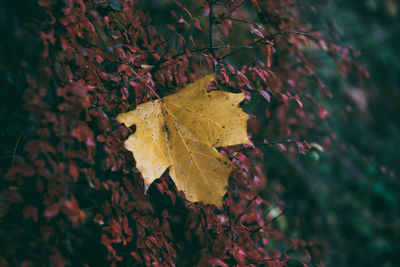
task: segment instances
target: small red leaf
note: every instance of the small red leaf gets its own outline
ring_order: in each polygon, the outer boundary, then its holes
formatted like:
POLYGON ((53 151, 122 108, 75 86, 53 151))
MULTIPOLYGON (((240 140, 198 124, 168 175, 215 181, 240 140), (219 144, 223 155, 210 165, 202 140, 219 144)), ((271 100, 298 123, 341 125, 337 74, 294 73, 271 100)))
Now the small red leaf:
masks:
POLYGON ((252 25, 250 27, 251 33, 255 34, 261 38, 264 38, 264 35, 257 29, 252 25))
POLYGON ((69 166, 69 172, 73 178, 74 181, 77 181, 79 177, 79 172, 77 166, 76 167, 75 163, 70 163, 69 166))
POLYGON ((44 215, 44 216, 48 218, 49 219, 55 216, 59 213, 60 209, 59 211, 59 207, 58 205, 54 205, 49 207, 45 210, 44 215))
POLYGON ((143 262, 141 261, 143 261, 141 256, 136 252, 131 252, 130 255, 137 261, 141 263, 143 262))
POLYGON ((118 71, 119 73, 127 70, 131 67, 130 66, 125 64, 122 64, 118 66, 118 71))
POLYGON ((306 147, 303 143, 299 142, 296 142, 296 144, 298 148, 298 152, 305 155, 307 153, 308 149, 308 147, 306 147))
POLYGON ((238 71, 236 71, 236 78, 237 76, 239 86, 242 87, 249 83, 248 79, 247 78, 242 72, 238 71))
POLYGON ((193 18, 191 14, 187 8, 184 8, 184 9, 190 17, 191 18, 193 18))
POLYGON ((181 20, 180 18, 178 22, 180 23, 184 23, 188 28, 192 28, 191 27, 186 21, 186 19, 185 21, 182 17, 181 20))
POLYGON ((296 97, 296 101, 300 107, 301 108, 303 108, 303 104, 302 103, 298 97, 296 97))
POLYGON ((210 12, 210 7, 208 3, 205 3, 204 7, 204 11, 203 12, 204 16, 209 16, 210 12))
POLYGON ((259 89, 259 93, 269 102, 270 102, 270 95, 265 91, 261 89, 260 91, 259 89))
POLYGON ((25 206, 23 210, 23 214, 24 218, 32 218, 36 223, 38 219, 38 217, 37 208, 33 206, 25 206))
POLYGON ((199 30, 201 30, 202 29, 199 21, 197 18, 193 18, 194 24, 195 27, 199 30))
POLYGON ((289 104, 288 96, 287 96, 284 94, 280 94, 283 102, 286 106, 287 105, 289 104))
POLYGON ((321 119, 325 119, 329 114, 329 112, 321 106, 320 107, 318 114, 321 119))
POLYGON ((287 147, 284 145, 280 143, 277 144, 277 145, 281 153, 285 154, 287 151, 287 147))
POLYGON ((86 5, 85 5, 83 0, 79 0, 79 4, 81 8, 81 12, 83 13, 86 12, 86 5))

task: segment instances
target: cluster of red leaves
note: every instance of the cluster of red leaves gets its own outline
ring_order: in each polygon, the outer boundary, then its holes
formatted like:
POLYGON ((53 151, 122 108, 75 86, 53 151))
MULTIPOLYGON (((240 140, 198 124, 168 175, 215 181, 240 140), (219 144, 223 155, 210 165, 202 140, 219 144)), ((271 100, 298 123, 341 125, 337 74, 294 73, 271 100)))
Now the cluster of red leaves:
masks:
MULTIPOLYGON (((277 202, 272 205, 262 193, 267 183, 259 158, 262 154, 258 148, 237 152, 238 147, 220 150, 239 167, 232 175, 223 210, 197 203, 189 203, 168 177, 163 177, 155 182, 145 195, 143 181, 135 168, 133 156, 123 148, 123 142, 132 131, 114 120, 117 114, 130 110, 137 104, 172 92, 215 68, 219 76, 214 86, 229 90, 241 90, 247 93, 246 105, 259 95, 276 106, 272 115, 272 108, 253 109, 259 119, 249 121, 249 129, 254 141, 261 140, 264 145, 270 137, 291 138, 298 140, 306 134, 301 129, 312 127, 318 115, 322 119, 328 115, 321 105, 316 116, 303 110, 302 97, 313 99, 305 94, 311 83, 318 85, 324 94, 330 93, 314 72, 315 64, 305 51, 310 48, 325 50, 339 56, 341 65, 346 69, 353 67, 351 51, 327 43, 317 34, 311 38, 310 31, 299 24, 298 9, 291 0, 245 1, 207 1, 199 11, 197 0, 183 4, 177 1, 169 9, 171 16, 162 16, 168 21, 159 23, 152 14, 145 13, 146 4, 131 0, 90 1, 74 0, 58 1, 40 0, 40 5, 47 11, 48 20, 40 23, 43 51, 39 74, 26 76, 30 86, 25 95, 26 109, 30 111, 29 127, 35 128, 35 136, 23 146, 27 156, 16 156, 15 164, 6 175, 11 189, 2 190, 2 195, 21 208, 21 219, 15 222, 23 231, 6 249, 6 255, 0 259, 2 264, 7 262, 12 265, 48 264, 58 266, 86 264, 95 266, 110 265, 149 265, 252 266, 267 264, 279 266, 289 262, 288 251, 307 248, 310 244, 298 241, 292 242, 274 227, 274 219, 268 211, 276 206, 281 209, 284 204, 277 202), (209 21, 214 31, 206 31, 209 21), (207 42, 210 34, 217 41, 207 42), (251 22, 258 16, 259 22, 251 22)), ((307 145, 297 141, 299 152, 306 153, 307 145)), ((277 144, 282 151, 288 150, 284 144, 277 144)))

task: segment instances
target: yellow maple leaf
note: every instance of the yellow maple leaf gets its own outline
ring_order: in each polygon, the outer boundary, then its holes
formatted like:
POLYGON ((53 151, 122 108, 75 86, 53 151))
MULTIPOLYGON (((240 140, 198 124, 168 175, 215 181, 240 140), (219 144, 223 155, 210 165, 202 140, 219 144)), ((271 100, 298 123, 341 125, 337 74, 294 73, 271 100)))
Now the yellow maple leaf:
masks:
POLYGON ((161 100, 156 100, 138 105, 136 109, 118 116, 117 120, 129 127, 135 123, 137 131, 125 141, 125 148, 133 152, 137 168, 141 172, 147 187, 169 167, 170 176, 179 190, 183 190, 188 200, 193 201, 200 201, 222 207, 222 198, 226 191, 229 175, 233 168, 232 163, 214 148, 250 142, 247 135, 247 124, 248 116, 238 105, 246 96, 242 93, 236 94, 218 90, 207 92, 207 88, 211 81, 215 78, 215 74, 209 74, 193 83, 176 93, 165 97, 161 100))

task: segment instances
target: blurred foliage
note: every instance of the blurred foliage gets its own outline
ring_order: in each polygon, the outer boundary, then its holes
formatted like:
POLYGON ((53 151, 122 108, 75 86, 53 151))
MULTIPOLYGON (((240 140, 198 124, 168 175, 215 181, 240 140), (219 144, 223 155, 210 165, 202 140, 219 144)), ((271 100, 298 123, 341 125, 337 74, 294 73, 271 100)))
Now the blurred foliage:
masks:
MULTIPOLYGON (((0 4, 0 82, 1 86, 0 93, 0 112, 1 116, 0 125, 1 129, 0 134, 0 138, 7 141, 0 143, 0 150, 5 152, 0 157, 0 162, 1 166, 9 166, 13 164, 13 154, 17 152, 21 152, 21 146, 16 145, 23 137, 22 132, 26 133, 32 130, 25 127, 27 112, 21 107, 23 106, 22 95, 27 86, 25 75, 27 71, 34 70, 38 63, 41 55, 36 51, 41 51, 42 47, 40 37, 37 36, 36 32, 27 30, 24 25, 33 20, 43 17, 43 11, 38 8, 36 2, 8 1, 0 4), (25 41, 29 39, 29 46, 25 41)), ((0 176, 6 175, 7 167, 0 168, 0 176)))
POLYGON ((332 92, 334 97, 330 99, 325 98, 321 100, 331 117, 319 127, 323 135, 319 134, 306 138, 310 142, 315 141, 325 146, 325 151, 312 150, 299 160, 283 156, 273 149, 268 149, 267 173, 275 191, 282 184, 281 192, 287 205, 282 226, 290 234, 307 239, 313 238, 326 240, 328 250, 324 262, 329 266, 396 266, 400 260, 400 200, 399 196, 400 188, 399 178, 400 154, 399 148, 400 138, 400 61, 400 18, 400 2, 395 0, 362 0, 356 1, 334 0, 312 1, 317 11, 317 15, 310 14, 306 21, 312 21, 312 28, 318 29, 336 42, 353 46, 361 52, 358 62, 368 70, 371 77, 359 83, 358 77, 346 77, 338 76, 331 58, 321 52, 320 58, 323 64, 318 71, 332 92))

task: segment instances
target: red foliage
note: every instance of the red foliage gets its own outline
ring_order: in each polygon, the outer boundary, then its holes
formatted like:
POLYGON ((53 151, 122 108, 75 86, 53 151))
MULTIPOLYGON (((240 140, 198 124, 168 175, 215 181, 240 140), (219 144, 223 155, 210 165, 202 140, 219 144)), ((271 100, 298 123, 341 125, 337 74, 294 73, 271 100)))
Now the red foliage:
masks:
MULTIPOLYGON (((248 126, 255 143, 266 138, 286 139, 291 136, 298 141, 306 135, 305 128, 312 127, 314 122, 329 115, 320 105, 317 113, 304 113, 303 104, 315 100, 305 94, 310 85, 309 79, 326 95, 330 93, 314 72, 315 64, 302 48, 307 46, 328 51, 338 57, 338 61, 345 71, 352 68, 352 51, 326 42, 317 32, 311 37, 311 31, 299 23, 299 13, 292 0, 248 1, 207 1, 202 9, 198 9, 198 1, 184 4, 177 1, 166 24, 158 25, 137 1, 57 1, 41 0, 40 3, 47 14, 47 20, 40 22, 40 35, 43 42, 42 60, 39 71, 26 77, 30 87, 25 93, 26 108, 30 113, 30 127, 35 128, 35 134, 25 145, 26 156, 17 156, 15 165, 7 172, 7 180, 16 190, 1 193, 11 202, 20 202, 22 220, 15 222, 25 231, 7 246, 8 255, 0 258, 0 264, 25 265, 31 264, 61 266, 86 264, 96 266, 115 264, 121 265, 188 266, 195 264, 202 266, 253 266, 267 263, 271 266, 280 266, 289 262, 288 252, 282 252, 277 244, 290 250, 302 250, 310 245, 302 241, 292 245, 288 238, 274 228, 274 220, 267 211, 273 207, 262 192, 268 182, 262 170, 259 149, 247 149, 240 154, 235 147, 221 150, 239 167, 232 174, 223 210, 219 210, 212 206, 187 202, 182 192, 178 192, 169 177, 163 177, 150 186, 146 195, 140 173, 136 170, 132 154, 123 148, 123 142, 132 131, 115 121, 116 115, 132 109, 135 105, 169 93, 206 73, 217 70, 218 79, 213 86, 231 90, 240 90, 247 93, 246 105, 258 94, 278 107, 272 116, 267 107, 253 112, 260 118, 248 126), (227 40, 227 45, 216 44, 209 48, 207 17, 214 13, 212 20, 214 31, 218 38, 227 40), (243 41, 244 47, 236 48, 229 43, 243 41), (257 15, 261 20, 257 23, 248 22, 257 15), (265 57, 251 59, 253 53, 265 57), (273 123, 266 125, 271 116, 275 117, 273 123), (307 117, 308 125, 299 122, 307 117), (198 64, 204 59, 207 64, 198 64)), ((308 147, 306 143, 296 142, 300 152, 305 154, 308 147)), ((277 143, 282 153, 288 150, 284 144, 277 143)))

